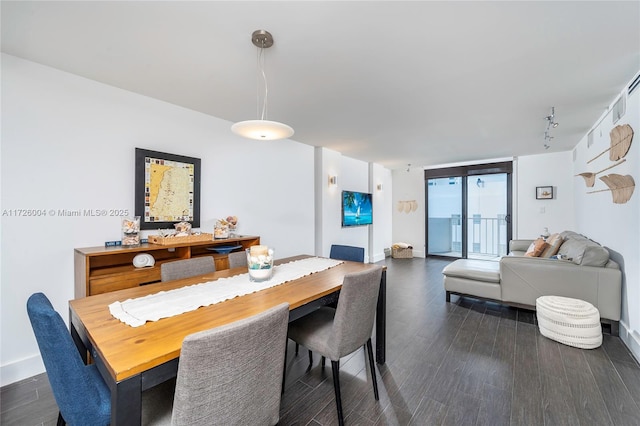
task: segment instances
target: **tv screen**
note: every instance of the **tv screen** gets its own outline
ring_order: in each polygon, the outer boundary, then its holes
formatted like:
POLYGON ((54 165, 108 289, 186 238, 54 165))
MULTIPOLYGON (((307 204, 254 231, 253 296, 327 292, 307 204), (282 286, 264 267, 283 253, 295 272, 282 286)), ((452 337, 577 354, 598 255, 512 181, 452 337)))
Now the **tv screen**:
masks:
POLYGON ((367 225, 372 224, 372 194, 352 191, 342 191, 342 227, 367 225))

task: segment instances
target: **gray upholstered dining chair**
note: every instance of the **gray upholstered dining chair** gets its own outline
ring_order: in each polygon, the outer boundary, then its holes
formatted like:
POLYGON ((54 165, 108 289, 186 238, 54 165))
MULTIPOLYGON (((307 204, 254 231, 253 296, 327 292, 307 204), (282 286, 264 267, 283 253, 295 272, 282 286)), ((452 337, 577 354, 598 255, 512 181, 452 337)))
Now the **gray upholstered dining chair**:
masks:
POLYGON ((371 339, 374 320, 382 271, 382 267, 377 266, 369 270, 345 275, 336 308, 323 307, 289 324, 288 337, 294 341, 321 355, 323 368, 326 357, 331 360, 335 395, 338 418, 340 426, 344 424, 339 379, 339 364, 340 358, 354 352, 361 346, 365 346, 367 350, 373 385, 375 400, 379 399, 371 339))
POLYGON ((208 256, 194 258, 174 261, 161 264, 161 282, 180 279, 215 272, 216 270, 213 258, 214 257, 208 256))
POLYGON ((282 374, 284 367, 287 327, 289 315, 289 305, 284 303, 261 313, 231 324, 189 335, 183 341, 178 368, 172 416, 172 425, 274 425, 278 423, 281 396, 282 374))
POLYGON ((228 258, 229 266, 230 269, 241 267, 247 267, 247 256, 245 251, 242 251, 238 252, 232 252, 228 254, 228 258))
MULTIPOLYGON (((333 244, 330 249, 330 253, 329 257, 332 259, 341 260, 352 261, 364 263, 364 248, 355 246, 341 245, 337 244, 333 244)), ((309 350, 308 353, 309 359, 309 363, 312 364, 313 360, 312 350, 309 350)), ((295 348, 295 354, 298 355, 299 349, 299 345, 300 344, 296 343, 295 348)), ((334 307, 336 305, 329 305, 334 307)))

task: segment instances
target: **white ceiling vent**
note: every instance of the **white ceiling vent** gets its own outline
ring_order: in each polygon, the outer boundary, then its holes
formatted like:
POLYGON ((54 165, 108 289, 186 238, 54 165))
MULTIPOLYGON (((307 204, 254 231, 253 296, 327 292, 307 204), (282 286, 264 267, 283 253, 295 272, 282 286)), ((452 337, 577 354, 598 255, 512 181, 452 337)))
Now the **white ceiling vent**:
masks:
POLYGON ((632 95, 631 94, 640 84, 640 74, 638 74, 628 87, 628 95, 632 95))
POLYGON ((612 120, 613 124, 617 124, 616 123, 620 118, 624 116, 626 108, 625 96, 623 93, 613 106, 612 111, 612 120))

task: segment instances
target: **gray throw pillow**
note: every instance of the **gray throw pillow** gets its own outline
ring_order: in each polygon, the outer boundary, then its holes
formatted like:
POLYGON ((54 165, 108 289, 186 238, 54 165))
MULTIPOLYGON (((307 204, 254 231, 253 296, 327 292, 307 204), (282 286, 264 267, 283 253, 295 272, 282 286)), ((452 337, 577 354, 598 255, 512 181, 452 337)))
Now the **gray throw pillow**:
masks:
POLYGON ((573 262, 578 265, 582 262, 582 258, 584 254, 585 249, 588 243, 586 239, 576 238, 572 236, 564 241, 557 253, 562 259, 566 259, 573 262))
POLYGON ((592 266, 601 267, 606 265, 609 260, 610 255, 608 251, 603 247, 599 245, 595 244, 589 244, 585 249, 582 259, 581 265, 586 266, 592 266))
POLYGON ((594 242, 582 236, 576 234, 567 239, 561 246, 558 252, 561 258, 569 260, 576 264, 586 266, 594 266, 601 267, 606 265, 609 259, 609 253, 605 248, 594 242))

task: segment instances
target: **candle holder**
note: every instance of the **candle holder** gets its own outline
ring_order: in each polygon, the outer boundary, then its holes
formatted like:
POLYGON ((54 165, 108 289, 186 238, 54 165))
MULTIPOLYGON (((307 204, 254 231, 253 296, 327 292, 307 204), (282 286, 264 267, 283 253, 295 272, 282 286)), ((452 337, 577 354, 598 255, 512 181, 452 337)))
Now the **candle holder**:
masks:
POLYGON ((265 246, 256 245, 246 249, 248 272, 251 281, 255 282, 268 281, 273 275, 273 256, 274 250, 265 246))

